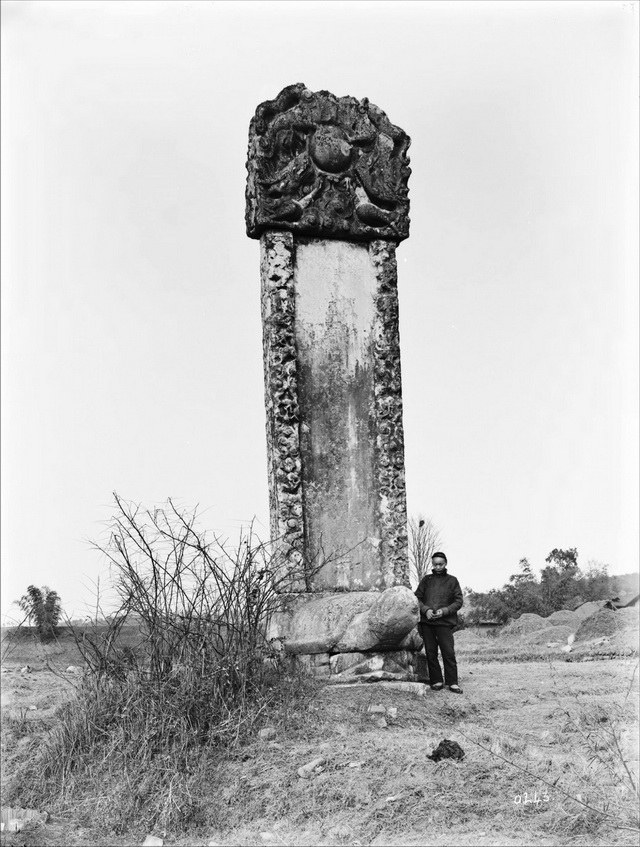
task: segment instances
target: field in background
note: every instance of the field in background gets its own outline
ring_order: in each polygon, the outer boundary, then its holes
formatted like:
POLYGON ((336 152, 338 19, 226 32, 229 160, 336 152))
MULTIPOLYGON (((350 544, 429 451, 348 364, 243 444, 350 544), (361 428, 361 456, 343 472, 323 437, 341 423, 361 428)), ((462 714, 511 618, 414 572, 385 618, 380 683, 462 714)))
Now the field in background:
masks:
MULTIPOLYGON (((393 689, 382 683, 346 688, 318 687, 290 708, 263 717, 268 738, 256 737, 224 760, 214 761, 193 807, 198 809, 188 833, 154 832, 167 844, 186 845, 206 844, 212 839, 219 844, 485 845, 636 844, 638 832, 628 825, 638 804, 621 761, 638 784, 638 654, 610 659, 596 656, 597 638, 591 648, 592 660, 541 645, 529 645, 536 655, 524 662, 522 634, 504 639, 465 632, 457 636, 463 696, 427 690, 425 697, 393 689), (457 741, 465 751, 463 762, 433 762, 426 757, 444 737, 457 741), (324 761, 308 778, 300 778, 298 769, 318 756, 324 761), (614 730, 623 755, 617 756, 610 740, 614 730)), ((81 678, 80 659, 73 639, 67 631, 55 645, 43 646, 27 636, 3 647, 3 780, 32 753, 55 722, 55 708, 73 693, 81 678), (28 663, 31 673, 19 672, 28 663)), ((86 804, 38 811, 51 813, 47 823, 33 823, 18 834, 2 834, 3 845, 140 845, 147 833, 132 819, 125 833, 108 828, 108 798, 102 797, 99 785, 87 786, 86 804)), ((124 636, 134 642, 138 633, 133 626, 124 636)))

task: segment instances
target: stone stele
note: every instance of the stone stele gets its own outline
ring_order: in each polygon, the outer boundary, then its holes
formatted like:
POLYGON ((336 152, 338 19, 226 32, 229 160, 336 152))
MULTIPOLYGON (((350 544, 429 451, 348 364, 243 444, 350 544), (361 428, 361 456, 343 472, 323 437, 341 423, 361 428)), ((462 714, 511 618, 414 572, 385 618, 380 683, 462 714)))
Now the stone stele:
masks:
POLYGON ((247 234, 261 242, 262 311, 271 533, 287 575, 288 599, 274 629, 292 654, 312 656, 399 650, 418 620, 418 603, 409 588, 398 310, 396 246, 409 235, 409 137, 368 100, 310 91, 301 83, 287 87, 273 100, 260 104, 250 125, 247 169, 246 214, 247 234))

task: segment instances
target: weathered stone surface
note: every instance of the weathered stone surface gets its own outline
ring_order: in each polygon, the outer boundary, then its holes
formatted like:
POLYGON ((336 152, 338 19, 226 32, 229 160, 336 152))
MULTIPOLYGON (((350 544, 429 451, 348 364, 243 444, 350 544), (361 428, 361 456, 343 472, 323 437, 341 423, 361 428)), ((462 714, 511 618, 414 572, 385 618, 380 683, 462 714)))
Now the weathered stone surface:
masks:
MULTIPOLYGON (((333 667, 330 679, 331 683, 387 681, 415 681, 416 677, 413 666, 414 654, 407 651, 386 651, 367 654, 338 654, 339 656, 346 655, 355 655, 363 657, 360 661, 346 667, 338 673, 333 673, 333 667)), ((372 706, 369 711, 376 708, 372 706)))
POLYGON ((288 591, 305 591, 308 587, 300 573, 303 560, 304 537, 299 436, 300 411, 298 400, 298 367, 295 334, 295 293, 293 271, 293 236, 289 233, 266 233, 261 242, 262 311, 266 422, 271 533, 272 540, 277 541, 284 568, 292 575, 288 591))
POLYGON ((399 649, 417 652, 423 648, 423 641, 417 628, 414 628, 402 641, 399 647, 399 649))
POLYGON ((378 596, 375 592, 349 592, 325 596, 317 600, 311 599, 294 610, 287 626, 283 627, 285 634, 285 651, 292 653, 322 653, 334 651, 336 645, 354 617, 364 611, 369 611, 378 596))
POLYGON ((370 679, 412 675, 413 662, 406 657, 419 646, 417 601, 409 590, 397 279, 396 246, 408 233, 408 136, 368 101, 311 91, 297 83, 258 107, 250 128, 246 218, 248 235, 261 240, 262 313, 271 532, 282 608, 270 625, 270 637, 281 639, 293 662, 324 677, 349 672, 353 662, 331 660, 336 651, 368 656, 359 674, 370 679), (404 654, 398 664, 389 654, 379 667, 370 654, 380 652, 404 654))
POLYGON ((247 169, 246 222, 248 236, 258 239, 265 230, 289 230, 305 236, 367 241, 381 237, 398 242, 409 235, 408 179, 410 172, 407 151, 411 141, 404 131, 390 123, 385 113, 366 99, 359 101, 352 97, 338 97, 326 91, 312 92, 300 83, 286 87, 274 100, 259 104, 250 125, 247 169))
POLYGON ((349 671, 339 676, 329 678, 329 684, 352 684, 380 682, 411 682, 415 681, 415 675, 408 672, 395 672, 380 670, 355 675, 349 671))
MULTIPOLYGON (((385 690, 396 690, 405 693, 411 693, 417 696, 425 696, 428 690, 428 686, 420 682, 404 681, 392 681, 382 681, 385 690)), ((339 689, 343 688, 348 689, 359 687, 366 687, 368 683, 354 677, 352 681, 348 682, 331 680, 329 684, 332 688, 339 689)))
POLYGON ((390 653, 378 653, 374 654, 355 665, 348 668, 339 675, 342 679, 348 676, 359 677, 368 677, 372 675, 380 676, 382 671, 383 678, 405 678, 408 672, 407 667, 400 664, 391 657, 396 654, 390 653))
POLYGON ((329 655, 325 653, 318 653, 314 654, 304 653, 291 654, 291 659, 294 667, 298 670, 319 678, 327 677, 328 678, 331 672, 329 661, 329 655))
POLYGON ((408 634, 415 628, 419 614, 417 598, 410 590, 403 586, 395 586, 381 593, 379 598, 372 608, 369 617, 369 625, 371 630, 375 635, 380 649, 391 649, 398 646, 408 634))
POLYGON ((309 778, 316 770, 324 765, 325 761, 324 757, 317 757, 312 760, 303 766, 299 768, 297 772, 300 777, 305 778, 309 778))
POLYGON ((303 601, 291 610, 288 621, 284 621, 281 635, 284 639, 285 650, 290 653, 298 653, 360 652, 376 650, 391 650, 400 643, 409 631, 415 627, 418 619, 418 603, 412 592, 404 586, 397 586, 384 592, 350 592, 325 596, 320 599, 303 601))
POLYGON ((365 653, 357 652, 353 652, 349 653, 337 653, 330 656, 330 671, 332 675, 340 674, 361 662, 366 660, 367 656, 365 653))
POLYGON ((381 589, 408 582, 404 456, 395 248, 390 242, 375 241, 368 245, 323 241, 295 243, 290 233, 267 233, 262 238, 262 302, 271 534, 280 546, 284 564, 293 576, 289 591, 358 590, 381 589))
POLYGON ((374 364, 375 430, 377 489, 380 500, 381 534, 384 541, 384 554, 394 575, 395 584, 409 585, 409 573, 404 459, 404 441, 400 350, 397 272, 395 245, 384 241, 373 241, 369 246, 369 253, 375 268, 376 282, 373 360, 374 364))

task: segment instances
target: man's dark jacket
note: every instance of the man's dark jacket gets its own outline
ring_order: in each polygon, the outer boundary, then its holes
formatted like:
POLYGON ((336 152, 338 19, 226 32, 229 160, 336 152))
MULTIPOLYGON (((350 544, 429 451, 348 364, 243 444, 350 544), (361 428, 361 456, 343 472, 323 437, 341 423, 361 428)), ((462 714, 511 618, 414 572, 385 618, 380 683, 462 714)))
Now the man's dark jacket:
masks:
POLYGON ((446 568, 441 574, 432 573, 428 574, 421 580, 415 593, 420 603, 420 624, 456 626, 458 622, 457 617, 457 611, 463 606, 463 594, 459 583, 456 577, 447 573, 446 568), (426 613, 429 608, 435 612, 441 608, 445 610, 443 617, 427 619, 426 613))

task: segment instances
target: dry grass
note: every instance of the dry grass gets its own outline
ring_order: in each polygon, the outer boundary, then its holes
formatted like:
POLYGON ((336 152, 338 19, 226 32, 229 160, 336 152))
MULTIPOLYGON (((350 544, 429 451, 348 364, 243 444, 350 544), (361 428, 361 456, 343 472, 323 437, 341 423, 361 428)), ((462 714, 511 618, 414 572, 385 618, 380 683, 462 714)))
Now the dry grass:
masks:
MULTIPOLYGON (((242 743, 220 755, 211 754, 195 776, 191 807, 181 825, 166 831, 165 844, 204 845, 211 838, 225 845, 258 844, 516 844, 637 844, 637 803, 622 764, 624 760, 637 782, 637 675, 633 660, 615 660, 585 664, 560 661, 528 663, 460 662, 464 696, 429 691, 424 698, 388 689, 382 684, 344 688, 326 688, 274 702, 242 743), (445 737, 458 741, 467 754, 461 763, 434 763, 425 756, 445 737), (381 730, 367 710, 371 704, 397 707, 397 715, 381 730), (318 755, 325 759, 324 769, 307 780, 299 777, 296 769, 318 755), (256 733, 265 724, 276 728, 275 740, 263 743, 256 733), (550 799, 524 805, 513 801, 526 793, 550 799), (611 728, 616 732, 621 756, 612 741, 611 728)), ((117 809, 107 809, 114 785, 85 785, 84 796, 50 809, 54 819, 30 834, 6 837, 6 844, 140 844, 145 830, 139 818, 117 820, 117 809)), ((13 693, 12 714, 38 700, 46 710, 52 682, 62 690, 64 682, 45 670, 23 677, 15 671, 5 676, 5 686, 13 693)), ((29 759, 54 720, 29 711, 24 724, 7 732, 8 762, 15 767, 29 759)), ((172 803, 170 781, 155 803, 172 803)))

